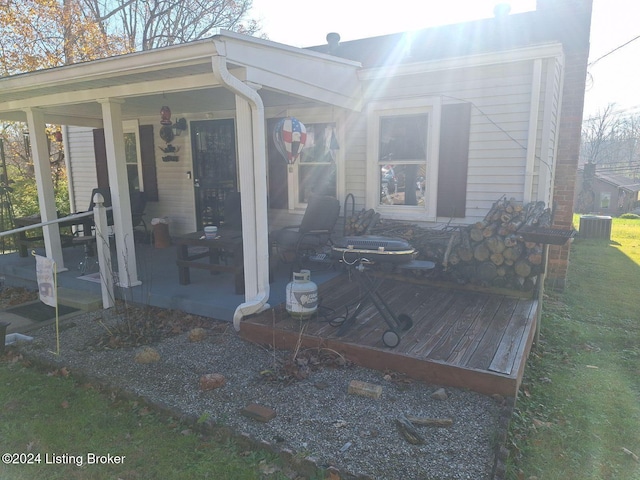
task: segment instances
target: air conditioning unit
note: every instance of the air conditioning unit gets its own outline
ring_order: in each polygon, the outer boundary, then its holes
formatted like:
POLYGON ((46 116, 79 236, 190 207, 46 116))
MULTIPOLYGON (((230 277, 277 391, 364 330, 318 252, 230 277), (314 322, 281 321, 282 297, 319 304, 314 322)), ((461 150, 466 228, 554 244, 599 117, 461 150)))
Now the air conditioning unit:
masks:
POLYGON ((580 217, 579 235, 583 238, 593 238, 610 240, 612 221, 612 217, 608 216, 584 215, 580 217))

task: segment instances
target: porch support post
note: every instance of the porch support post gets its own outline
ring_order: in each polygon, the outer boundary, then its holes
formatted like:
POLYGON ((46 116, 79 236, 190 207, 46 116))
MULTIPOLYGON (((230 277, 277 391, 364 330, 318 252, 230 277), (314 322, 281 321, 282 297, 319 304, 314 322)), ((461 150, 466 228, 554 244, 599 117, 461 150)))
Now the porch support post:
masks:
MULTIPOLYGON (((29 132, 29 136, 36 180, 40 213, 42 222, 57 220, 57 213, 54 189, 50 166, 48 144, 46 134, 44 116, 42 111, 32 108, 25 110, 29 132)), ((58 223, 42 226, 46 256, 54 261, 58 272, 67 270, 64 265, 59 227, 58 223)))
POLYGON ((124 137, 122 121, 121 105, 123 101, 111 98, 98 100, 102 107, 108 174, 112 201, 118 270, 118 285, 126 288, 142 284, 138 279, 137 268, 128 180, 125 159, 124 137))

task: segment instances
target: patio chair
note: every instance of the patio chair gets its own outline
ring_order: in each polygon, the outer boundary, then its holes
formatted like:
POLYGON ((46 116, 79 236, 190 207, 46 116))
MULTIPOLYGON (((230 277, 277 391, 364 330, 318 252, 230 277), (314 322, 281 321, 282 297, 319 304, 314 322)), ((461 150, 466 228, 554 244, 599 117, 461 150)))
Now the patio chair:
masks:
POLYGON ((130 191, 130 199, 132 219, 132 224, 134 232, 134 238, 136 238, 137 227, 142 227, 144 231, 140 232, 142 236, 143 241, 149 241, 150 237, 144 217, 147 200, 145 193, 140 191, 130 191))
POLYGON ((272 232, 270 242, 279 260, 285 263, 292 264, 301 263, 304 256, 311 256, 318 253, 325 247, 331 243, 331 236, 334 231, 340 211, 340 203, 335 197, 323 195, 312 195, 308 201, 308 205, 300 225, 288 226, 276 231, 272 232))

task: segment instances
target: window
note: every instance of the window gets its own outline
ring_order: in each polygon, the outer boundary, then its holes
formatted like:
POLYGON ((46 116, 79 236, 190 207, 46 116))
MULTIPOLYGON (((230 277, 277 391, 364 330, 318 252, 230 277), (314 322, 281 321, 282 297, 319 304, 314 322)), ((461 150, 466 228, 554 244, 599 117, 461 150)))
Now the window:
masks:
POLYGON ((309 195, 318 194, 336 196, 336 175, 335 148, 336 144, 335 133, 335 123, 315 123, 313 124, 305 124, 307 139, 298 161, 297 174, 298 185, 297 204, 307 203, 309 195))
POLYGON ((136 134, 132 132, 128 133, 124 133, 125 149, 125 158, 130 191, 144 191, 144 185, 142 184, 141 165, 139 161, 136 134))
POLYGON ((441 98, 424 97, 372 104, 369 116, 367 150, 368 164, 367 203, 376 206, 381 213, 401 219, 425 221, 435 221, 438 217, 449 218, 464 218, 466 210, 466 200, 471 110, 471 104, 463 103, 441 105, 441 98))

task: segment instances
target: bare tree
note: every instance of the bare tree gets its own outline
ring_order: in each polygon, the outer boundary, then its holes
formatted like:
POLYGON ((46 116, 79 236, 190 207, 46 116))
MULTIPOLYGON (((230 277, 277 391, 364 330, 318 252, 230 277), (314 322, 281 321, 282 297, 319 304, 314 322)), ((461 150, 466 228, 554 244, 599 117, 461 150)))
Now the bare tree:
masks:
POLYGON ((101 27, 104 32, 126 37, 130 50, 145 50, 192 41, 210 36, 220 28, 252 35, 260 31, 260 26, 257 21, 249 19, 248 15, 252 5, 252 0, 76 0, 83 4, 85 10, 101 27))
POLYGON ((607 146, 615 136, 619 122, 619 118, 615 114, 615 104, 610 104, 595 116, 587 118, 583 123, 582 128, 582 136, 581 157, 588 163, 600 163, 604 152, 607 146))

